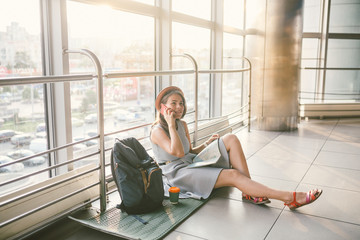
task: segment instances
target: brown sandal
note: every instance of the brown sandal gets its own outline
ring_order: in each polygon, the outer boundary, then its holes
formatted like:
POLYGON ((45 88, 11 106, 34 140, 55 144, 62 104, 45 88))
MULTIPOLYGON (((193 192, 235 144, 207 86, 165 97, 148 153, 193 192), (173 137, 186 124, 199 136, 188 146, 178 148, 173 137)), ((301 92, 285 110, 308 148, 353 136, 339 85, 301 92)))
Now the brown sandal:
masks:
POLYGON ((302 204, 298 203, 296 200, 296 192, 293 192, 293 201, 289 203, 284 203, 284 205, 289 207, 290 210, 293 210, 300 207, 304 206, 313 202, 319 198, 322 193, 322 190, 320 189, 316 189, 314 190, 310 190, 306 195, 306 202, 302 204))

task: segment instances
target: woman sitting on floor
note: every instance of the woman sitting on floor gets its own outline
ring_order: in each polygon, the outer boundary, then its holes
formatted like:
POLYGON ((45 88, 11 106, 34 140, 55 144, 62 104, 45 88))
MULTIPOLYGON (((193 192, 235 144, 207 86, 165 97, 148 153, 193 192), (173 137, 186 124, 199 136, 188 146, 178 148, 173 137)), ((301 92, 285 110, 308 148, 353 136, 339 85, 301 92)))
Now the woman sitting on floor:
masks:
POLYGON ((208 198, 213 189, 227 186, 234 187, 242 191, 243 200, 251 202, 255 204, 263 204, 270 203, 270 199, 275 199, 283 201, 291 210, 308 204, 314 201, 322 194, 322 190, 316 189, 307 192, 296 192, 284 191, 270 188, 251 179, 244 153, 239 139, 233 134, 228 134, 220 138, 217 134, 212 135, 204 144, 194 148, 191 145, 190 136, 186 122, 180 119, 185 116, 187 110, 184 95, 181 89, 174 86, 163 89, 158 95, 155 104, 158 111, 157 118, 152 127, 150 137, 155 158, 161 167, 165 176, 165 181, 168 186, 175 186, 181 188, 181 193, 194 198, 208 198), (188 168, 186 167, 193 162, 193 158, 210 143, 219 138, 219 146, 222 157, 220 167, 210 167, 188 168))

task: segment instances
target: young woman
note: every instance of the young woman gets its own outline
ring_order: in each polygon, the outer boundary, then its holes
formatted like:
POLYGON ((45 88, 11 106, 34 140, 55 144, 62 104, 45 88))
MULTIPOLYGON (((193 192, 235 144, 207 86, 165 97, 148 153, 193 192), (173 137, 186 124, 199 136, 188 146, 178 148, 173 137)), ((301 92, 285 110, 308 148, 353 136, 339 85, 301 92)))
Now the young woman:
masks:
POLYGON ((204 144, 194 148, 191 145, 190 136, 186 122, 181 120, 185 115, 187 110, 184 95, 181 89, 172 85, 162 90, 157 97, 155 102, 158 113, 157 118, 152 127, 150 137, 155 158, 161 167, 166 178, 165 181, 168 186, 175 186, 181 188, 181 194, 196 198, 208 198, 213 189, 228 186, 235 187, 243 192, 243 200, 251 202, 255 204, 265 204, 270 202, 269 198, 283 201, 291 210, 313 202, 322 194, 322 190, 316 189, 307 192, 292 192, 279 190, 270 188, 252 180, 250 175, 245 157, 239 139, 233 134, 228 134, 220 138, 217 134, 212 135, 204 144), (209 167, 187 168, 197 154, 215 139, 219 139, 219 145, 222 158, 222 167, 209 167))

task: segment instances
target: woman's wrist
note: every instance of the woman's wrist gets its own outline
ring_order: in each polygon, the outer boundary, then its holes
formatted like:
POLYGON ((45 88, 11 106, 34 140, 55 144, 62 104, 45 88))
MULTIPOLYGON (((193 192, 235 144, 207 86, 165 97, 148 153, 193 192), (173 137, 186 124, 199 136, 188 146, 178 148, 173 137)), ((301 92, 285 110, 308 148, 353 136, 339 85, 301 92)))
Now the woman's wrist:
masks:
POLYGON ((205 147, 209 146, 208 145, 206 141, 203 143, 204 148, 205 147))

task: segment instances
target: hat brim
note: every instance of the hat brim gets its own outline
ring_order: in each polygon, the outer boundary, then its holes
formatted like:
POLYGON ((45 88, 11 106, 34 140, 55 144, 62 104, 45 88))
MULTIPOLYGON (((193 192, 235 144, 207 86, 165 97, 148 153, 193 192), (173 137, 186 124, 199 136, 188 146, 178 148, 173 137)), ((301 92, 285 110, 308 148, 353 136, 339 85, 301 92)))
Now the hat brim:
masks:
POLYGON ((158 111, 160 111, 161 107, 161 100, 164 96, 165 95, 170 91, 175 91, 173 90, 179 91, 182 95, 184 97, 183 91, 179 88, 175 86, 171 86, 167 87, 160 91, 160 92, 157 96, 155 102, 155 106, 158 111))

